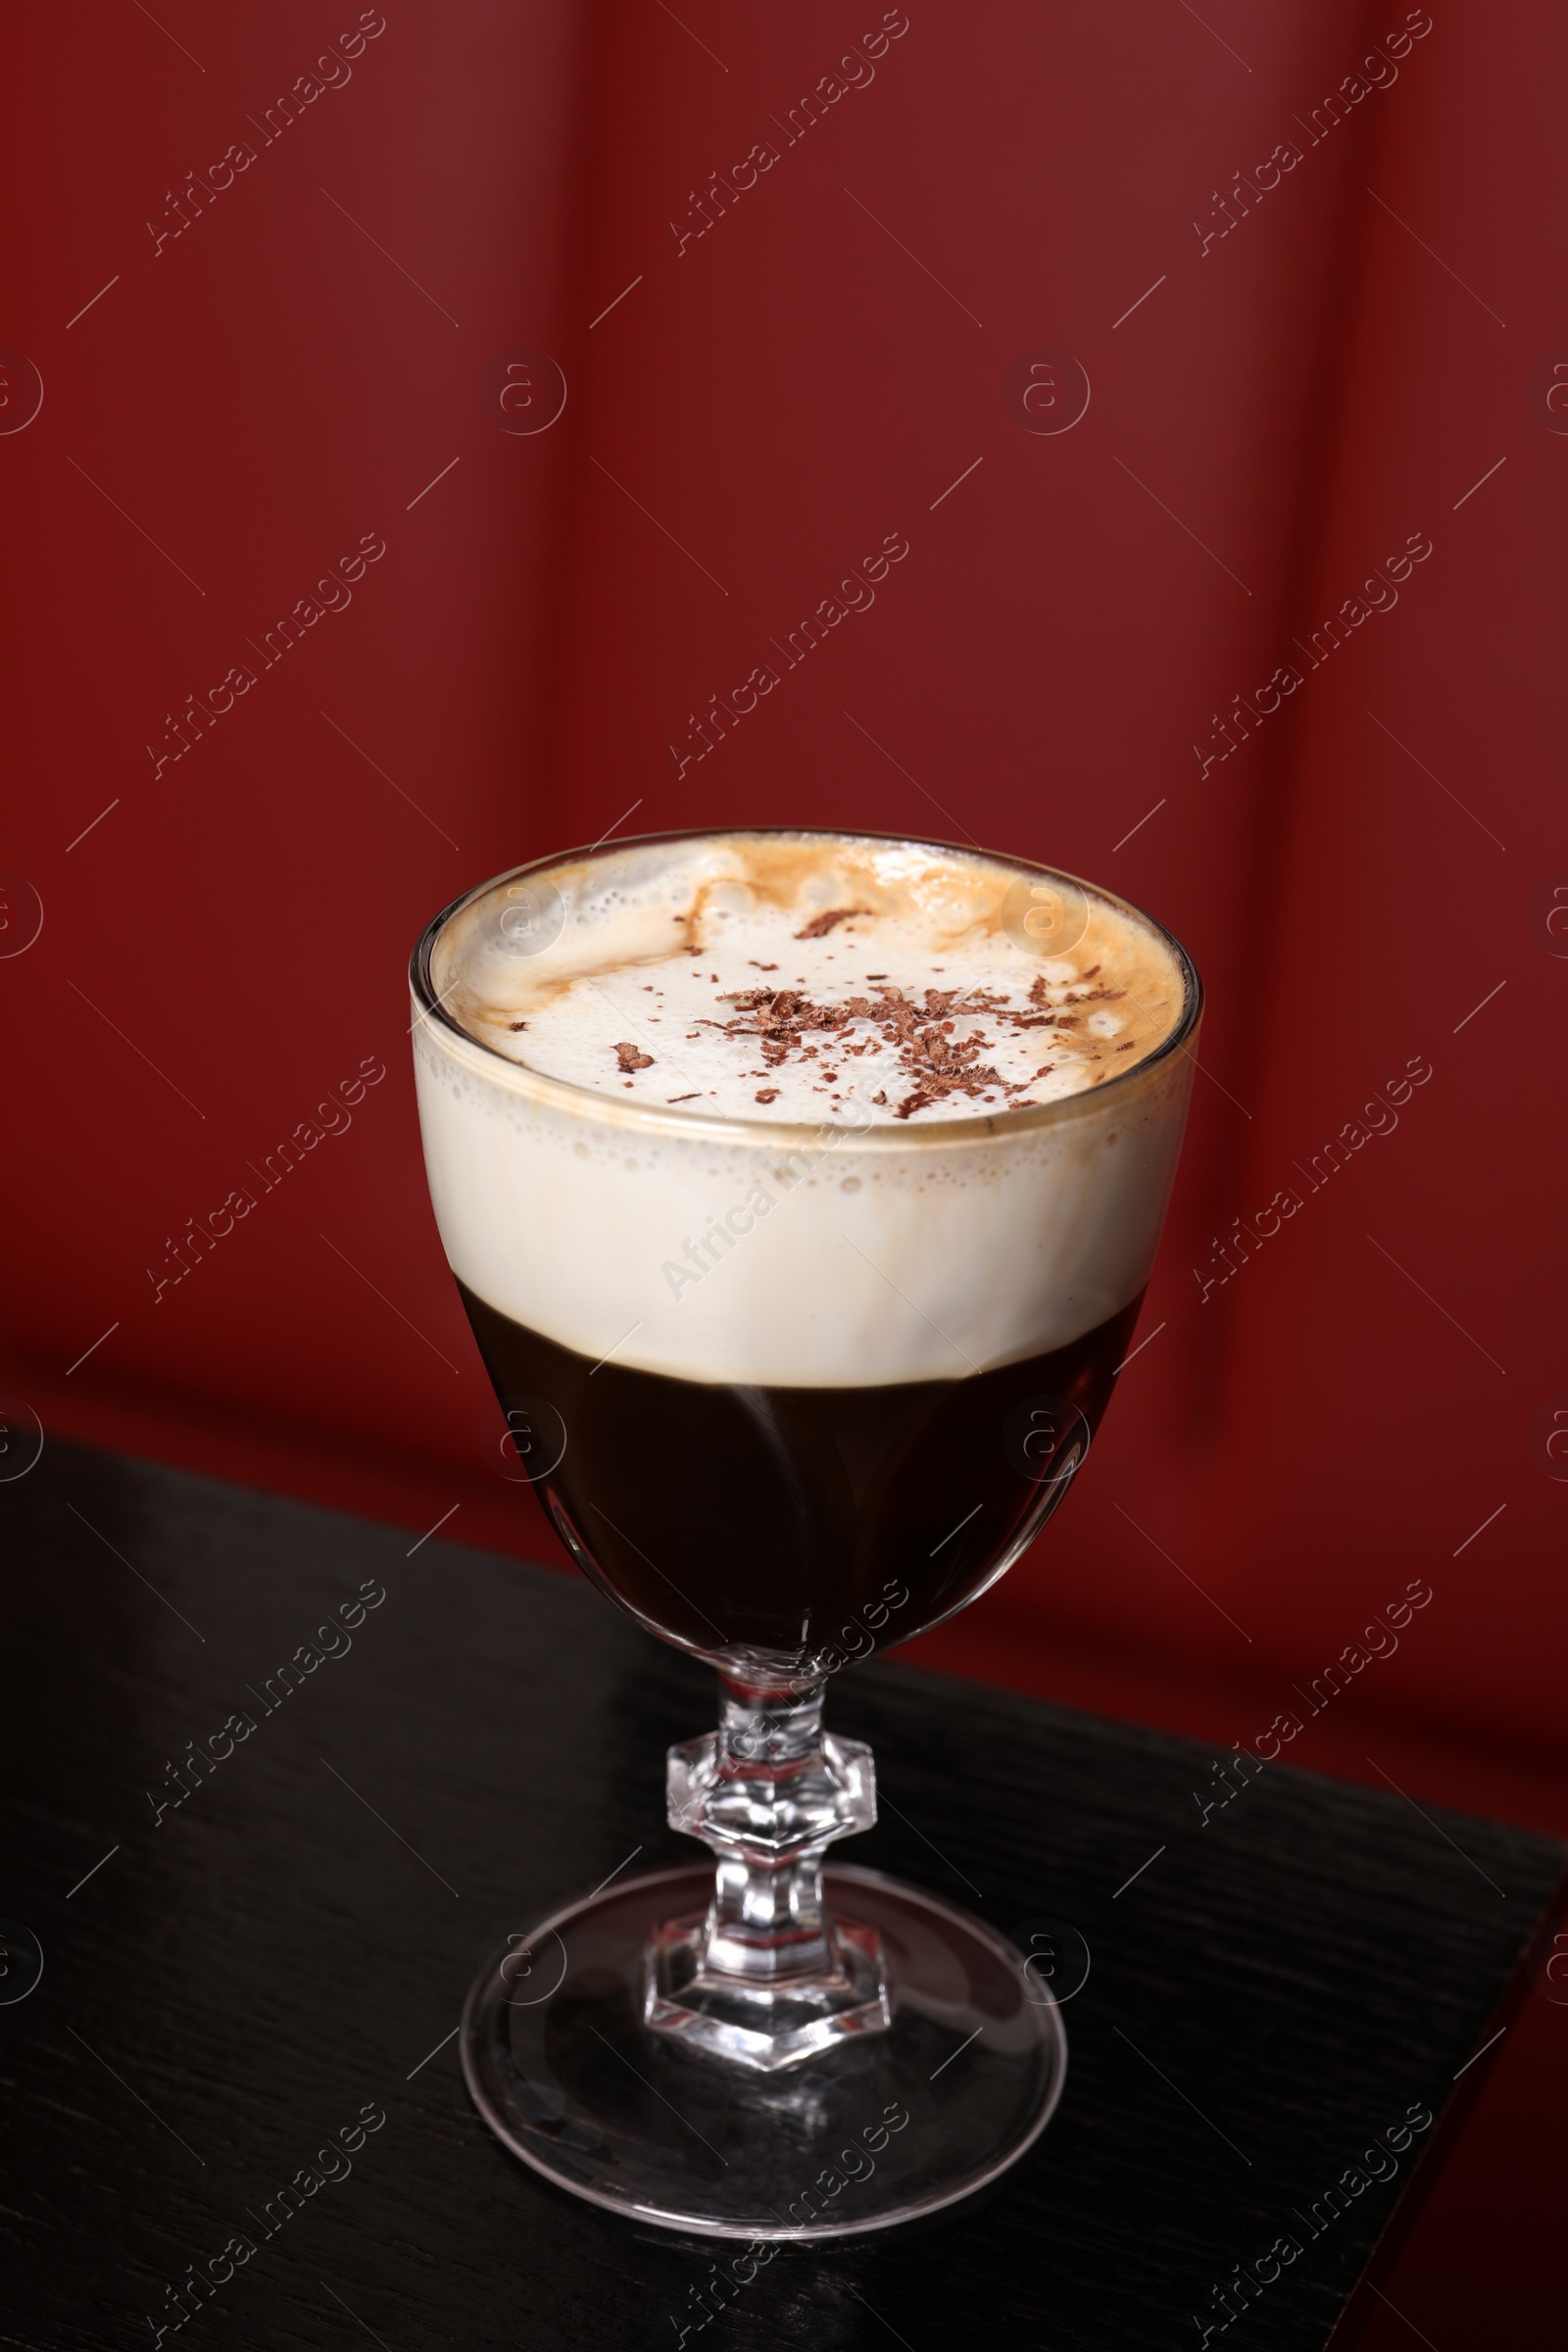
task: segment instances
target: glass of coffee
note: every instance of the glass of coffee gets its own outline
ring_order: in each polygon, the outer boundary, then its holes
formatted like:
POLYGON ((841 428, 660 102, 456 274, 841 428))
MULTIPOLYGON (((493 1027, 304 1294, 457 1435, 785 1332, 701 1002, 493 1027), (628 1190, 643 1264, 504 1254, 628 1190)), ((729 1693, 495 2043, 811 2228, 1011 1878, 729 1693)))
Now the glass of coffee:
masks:
POLYGON ((1061 2091, 1066 2044, 1058 2007, 1023 1953, 960 1908, 870 1869, 825 1864, 827 1846, 876 1819, 871 1751, 823 1730, 823 1688, 840 1667, 940 1624, 1004 1573, 1055 1510, 1084 1462, 1134 1329, 1170 1194, 1191 1085, 1201 991, 1188 956, 1161 927, 1102 889, 1024 862, 912 839, 802 831, 740 831, 651 837, 516 869, 462 897, 429 925, 412 958, 416 1072, 426 1167, 439 1232, 523 1469, 583 1573, 650 1632, 718 1669, 719 1728, 668 1753, 669 1822, 710 1846, 714 1862, 620 1878, 509 1938, 470 1990, 460 2039, 469 2091, 502 2140, 564 2188, 650 2223, 748 2240, 855 2234, 941 2207, 997 2176, 1033 2142, 1061 2091))

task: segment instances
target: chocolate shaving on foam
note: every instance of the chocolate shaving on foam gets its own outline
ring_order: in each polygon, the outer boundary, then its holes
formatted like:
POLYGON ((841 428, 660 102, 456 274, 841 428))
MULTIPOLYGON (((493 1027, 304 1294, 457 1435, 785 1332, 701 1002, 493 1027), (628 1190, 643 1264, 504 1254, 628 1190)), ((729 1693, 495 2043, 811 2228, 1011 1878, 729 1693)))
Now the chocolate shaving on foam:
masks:
POLYGON ((841 923, 855 916, 866 914, 871 910, 861 906, 850 906, 826 911, 814 917, 800 931, 792 936, 801 941, 818 939, 827 936, 841 923))
POLYGON ((632 1042, 625 1041, 614 1044, 613 1050, 618 1057, 618 1067, 623 1074, 654 1065, 654 1056, 641 1052, 632 1042))
MULTIPOLYGON (((880 974, 866 974, 875 994, 855 994, 839 1004, 814 1002, 802 984, 757 986, 729 993, 720 1000, 736 1007, 729 1020, 698 1019, 698 1029, 711 1028, 738 1040, 756 1040, 763 1067, 749 1074, 768 1077, 795 1055, 819 1091, 828 1093, 840 1076, 813 1038, 825 1038, 827 1055, 860 1055, 875 1049, 876 1038, 895 1051, 910 1085, 893 1112, 902 1121, 956 1096, 990 1102, 998 1092, 1022 1107, 1033 1102, 1027 1090, 1058 1066, 1047 1061, 1022 1082, 1007 1082, 983 1054, 997 1043, 995 1029, 1073 1031, 1083 1027, 1082 1015, 1066 1006, 1118 1000, 1126 991, 1081 987, 1102 969, 1098 965, 1075 980, 1059 983, 1054 1004, 1046 975, 1037 975, 1021 1007, 987 986, 925 989, 919 1002, 880 974), (853 1039, 857 1022, 876 1033, 853 1039)), ((841 922, 868 910, 853 906, 826 910, 794 936, 804 939, 824 937, 841 922)), ((651 1060, 626 1046, 616 1046, 623 1071, 642 1068, 651 1060)), ((769 1086, 754 1098, 761 1103, 777 1100, 781 1089, 769 1086)), ((870 1098, 879 1108, 889 1103, 885 1088, 870 1098)), ((777 969, 753 960, 758 971, 777 969)))
MULTIPOLYGON (((759 987, 736 992, 723 999, 738 1008, 731 1020, 704 1022, 731 1036, 759 1039, 765 1067, 775 1070, 795 1052, 802 1061, 820 1061, 822 1049, 810 1041, 811 1033, 831 1034, 836 1052, 863 1052, 871 1041, 850 1042, 846 1034, 856 1021, 867 1021, 896 1052, 912 1085, 894 1110, 902 1121, 956 1095, 985 1100, 988 1088, 1016 1096, 1034 1079, 1009 1086, 991 1063, 978 1058, 994 1041, 981 1026, 958 1035, 958 1021, 994 1019, 1024 1028, 1045 1025, 1045 1016, 1012 1007, 992 989, 927 989, 918 1004, 899 987, 882 985, 874 999, 856 994, 840 1005, 817 1004, 799 989, 759 987)), ((839 1073, 823 1065, 814 1075, 829 1084, 839 1073)), ((887 1102, 885 1090, 872 1099, 880 1105, 887 1102)))

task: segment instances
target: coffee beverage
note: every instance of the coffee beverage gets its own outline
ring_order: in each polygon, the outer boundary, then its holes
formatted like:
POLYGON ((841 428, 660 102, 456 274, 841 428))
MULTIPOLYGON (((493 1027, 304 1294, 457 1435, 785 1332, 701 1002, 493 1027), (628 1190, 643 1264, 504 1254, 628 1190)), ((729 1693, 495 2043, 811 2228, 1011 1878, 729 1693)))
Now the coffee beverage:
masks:
POLYGON ((871 1750, 823 1729, 824 1687, 838 1666, 918 1633, 964 1604, 1015 1559, 1076 1476, 1129 1348, 1173 1175, 1193 1072, 1200 991, 1181 949, 1136 910, 1061 874, 916 840, 737 831, 619 844, 503 876, 448 907, 415 951, 413 1038, 428 1183, 443 1243, 526 1475, 582 1569, 651 1631, 719 1667, 718 1728, 667 1752, 667 1820, 712 1853, 709 1871, 617 1874, 492 1956, 470 1991, 458 2038, 469 2091, 504 2142, 561 2187, 646 2223, 745 2239, 832 2235, 929 2214, 997 2177, 1034 2142, 1060 2090, 1066 2043, 1057 2006, 1009 1941, 941 1899, 825 1857, 877 1819, 871 1750), (798 2180, 836 2179, 845 2086, 902 2136, 857 2212, 799 2210, 798 2180), (519 1999, 509 1978, 518 1947, 550 1950, 555 1990, 519 1999))
POLYGON ((735 833, 636 842, 500 878, 438 917, 415 956, 416 1057, 427 1172, 441 1236, 520 1455, 572 1555, 607 1592, 665 1639, 747 1673, 787 1679, 908 1637, 963 1605, 1027 1544, 1076 1474, 1128 1346, 1158 1237, 1190 1091, 1199 988, 1180 948, 1133 908, 1068 878, 978 854, 876 837, 735 833))

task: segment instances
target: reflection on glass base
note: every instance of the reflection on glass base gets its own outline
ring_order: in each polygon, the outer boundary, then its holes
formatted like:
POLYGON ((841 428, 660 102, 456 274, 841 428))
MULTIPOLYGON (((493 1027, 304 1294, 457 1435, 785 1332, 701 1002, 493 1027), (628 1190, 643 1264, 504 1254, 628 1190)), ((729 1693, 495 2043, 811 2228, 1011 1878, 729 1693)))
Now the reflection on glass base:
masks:
POLYGON ((691 1932, 713 1886, 710 1867, 697 1863, 629 1880, 564 1910, 497 1952, 469 1993, 459 2037, 466 2080, 479 2111, 504 2143, 536 2171, 572 2193, 640 2221, 717 2238, 813 2240, 883 2229, 951 2204, 1004 2173, 1037 2138, 1062 2091, 1067 2045, 1058 2008, 1013 1945, 957 1908, 874 1871, 846 1866, 825 1871, 825 1888, 847 1951, 881 1960, 889 2023, 774 2073, 724 2063, 645 2022, 649 1950, 662 1931, 691 1932))
POLYGON ((833 1976, 804 1988, 740 1984, 733 1974, 719 1974, 704 1966, 710 1917, 706 1911, 661 1925, 651 1939, 644 1958, 644 2018, 648 2026, 718 2060, 770 2072, 792 2067, 856 2035, 888 2030, 892 2021, 879 1941, 874 1930, 840 1922, 831 1933, 833 1976))

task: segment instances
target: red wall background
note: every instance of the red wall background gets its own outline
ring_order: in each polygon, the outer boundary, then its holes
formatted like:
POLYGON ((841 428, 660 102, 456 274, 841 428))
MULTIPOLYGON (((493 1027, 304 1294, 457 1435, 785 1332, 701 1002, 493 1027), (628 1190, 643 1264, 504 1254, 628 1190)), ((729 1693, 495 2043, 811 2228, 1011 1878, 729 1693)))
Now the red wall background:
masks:
POLYGON ((48 1429, 187 1462, 477 1542, 554 1557, 542 1517, 500 1473, 499 1428, 427 1212, 409 1074, 403 966, 416 929, 461 886, 611 828, 802 821, 959 834, 1104 878, 1172 924, 1204 969, 1211 1006, 1191 1142, 1137 1356, 1088 1477, 1034 1557, 923 1651, 931 1660, 1230 1741, 1249 1740, 1412 1579, 1432 1601, 1290 1751, 1297 1760, 1568 1830, 1562 1483, 1545 1442, 1561 1397, 1562 948, 1546 920, 1564 849, 1550 650, 1560 643, 1565 434, 1549 389, 1568 340, 1561 291, 1560 13, 1319 5, 858 10, 812 0, 782 14, 612 1, 368 12, 284 0, 261 17, 172 0, 159 12, 24 11, 9 25, 0 484, 15 560, 6 655, 8 1106, 4 1384, 48 1429), (700 762, 689 726, 891 530, 910 546, 880 591, 700 762), (364 1063, 386 1070, 307 1161, 176 1283, 168 1247, 364 1063), (1070 431, 1029 430, 1013 374, 1044 351, 1070 356, 1092 395, 1070 431), (1414 1059, 1431 1074, 1315 1191, 1301 1169, 1414 1059), (1315 667, 1303 642, 1414 536, 1429 552, 1315 667), (385 551, 269 666, 265 634, 367 536, 385 551), (547 430, 498 394, 520 353, 553 358, 568 399, 547 430), (1213 1245, 1286 1187, 1301 1205, 1221 1284, 1213 1245), (176 757, 172 722, 240 663, 256 680, 176 757), (1254 694, 1286 663, 1301 683, 1259 720, 1254 694), (738 195, 735 169, 762 141, 775 159, 738 195), (835 75, 808 130, 790 111, 835 75))

